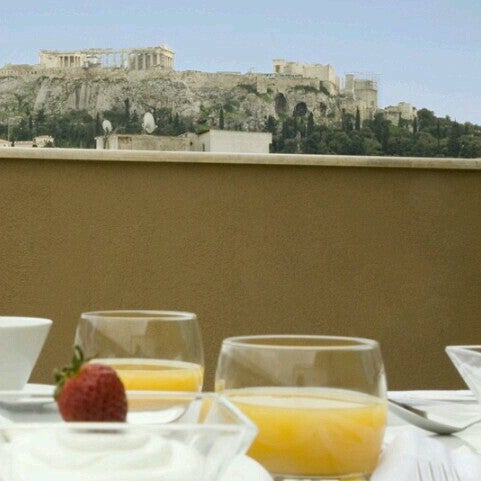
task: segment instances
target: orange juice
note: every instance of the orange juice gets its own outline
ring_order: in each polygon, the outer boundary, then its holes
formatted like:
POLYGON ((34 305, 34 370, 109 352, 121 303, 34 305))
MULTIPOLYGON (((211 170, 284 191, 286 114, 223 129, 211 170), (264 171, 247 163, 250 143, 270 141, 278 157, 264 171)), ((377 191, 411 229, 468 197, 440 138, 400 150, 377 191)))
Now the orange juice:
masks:
POLYGON ((125 359, 118 358, 114 359, 96 359, 92 362, 97 362, 107 364, 115 369, 123 383, 126 390, 142 390, 189 391, 200 391, 202 386, 203 378, 203 367, 198 364, 179 361, 144 359, 125 359))
POLYGON ((297 476, 361 475, 371 473, 375 468, 380 451, 387 417, 387 410, 385 402, 375 397, 347 391, 312 388, 284 388, 267 387, 230 390, 224 392, 241 410, 257 424, 259 433, 248 454, 257 460, 273 474, 297 476))

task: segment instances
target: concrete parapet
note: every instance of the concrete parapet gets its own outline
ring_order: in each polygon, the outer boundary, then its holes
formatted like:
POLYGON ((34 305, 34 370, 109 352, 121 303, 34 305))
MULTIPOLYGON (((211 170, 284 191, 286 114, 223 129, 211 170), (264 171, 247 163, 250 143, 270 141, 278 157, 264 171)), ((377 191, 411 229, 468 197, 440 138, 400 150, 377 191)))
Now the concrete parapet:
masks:
POLYGON ((0 204, 5 228, 0 231, 2 310, 55 320, 30 382, 52 383, 52 371, 69 359, 80 312, 102 306, 157 306, 196 312, 202 325, 206 358, 206 390, 213 390, 216 359, 222 339, 232 335, 300 332, 370 337, 380 341, 390 389, 464 389, 462 381, 443 350, 447 344, 468 344, 481 337, 480 252, 481 222, 478 209, 481 189, 481 160, 466 159, 387 158, 303 155, 210 154, 178 152, 110 151, 67 149, 0 149, 0 204))

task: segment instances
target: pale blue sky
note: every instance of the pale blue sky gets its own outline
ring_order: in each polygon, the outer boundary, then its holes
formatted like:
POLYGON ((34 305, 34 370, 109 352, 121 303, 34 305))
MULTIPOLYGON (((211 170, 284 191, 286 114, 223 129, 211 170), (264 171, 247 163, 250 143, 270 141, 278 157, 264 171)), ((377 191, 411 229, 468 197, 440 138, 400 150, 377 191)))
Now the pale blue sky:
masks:
POLYGON ((306 63, 331 64, 339 76, 358 72, 376 76, 379 83, 379 106, 383 107, 403 101, 412 103, 418 108, 428 108, 441 117, 448 115, 462 123, 468 121, 481 125, 481 0, 257 0, 209 0, 201 1, 175 0, 170 3, 151 0, 78 0, 74 2, 54 0, 19 0, 4 8, 0 18, 0 65, 11 63, 37 63, 40 49, 129 48, 166 44, 175 50, 175 68, 179 70, 272 72, 272 59, 279 58, 306 63))

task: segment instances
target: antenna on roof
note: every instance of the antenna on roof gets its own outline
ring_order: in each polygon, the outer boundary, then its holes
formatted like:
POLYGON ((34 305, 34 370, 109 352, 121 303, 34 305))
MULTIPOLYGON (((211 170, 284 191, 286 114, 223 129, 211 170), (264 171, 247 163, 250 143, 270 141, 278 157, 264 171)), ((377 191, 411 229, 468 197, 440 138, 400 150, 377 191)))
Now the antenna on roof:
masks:
POLYGON ((146 112, 143 117, 142 127, 145 132, 149 134, 151 134, 157 127, 153 116, 151 112, 146 112))

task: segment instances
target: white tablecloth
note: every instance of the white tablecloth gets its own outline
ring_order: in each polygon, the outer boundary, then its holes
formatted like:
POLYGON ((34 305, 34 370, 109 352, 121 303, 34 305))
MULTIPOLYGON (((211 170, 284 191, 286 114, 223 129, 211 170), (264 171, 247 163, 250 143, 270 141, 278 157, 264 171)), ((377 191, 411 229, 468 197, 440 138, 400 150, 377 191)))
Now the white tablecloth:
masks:
MULTIPOLYGON (((380 462, 372 476, 372 481, 412 481, 417 478, 419 466, 425 466, 429 462, 434 468, 428 468, 436 470, 441 468, 456 474, 448 480, 481 481, 481 422, 455 434, 447 435, 437 435, 413 426, 397 416, 390 412, 388 418, 388 423, 380 462)), ((432 409, 440 410, 446 405, 439 405, 439 401, 445 401, 454 402, 455 409, 449 408, 449 412, 472 418, 481 414, 481 407, 474 399, 469 391, 412 391, 391 393, 391 397, 397 398, 432 399, 432 409)), ((434 480, 441 479, 441 474, 437 470, 434 480)))

